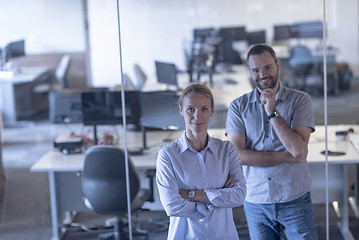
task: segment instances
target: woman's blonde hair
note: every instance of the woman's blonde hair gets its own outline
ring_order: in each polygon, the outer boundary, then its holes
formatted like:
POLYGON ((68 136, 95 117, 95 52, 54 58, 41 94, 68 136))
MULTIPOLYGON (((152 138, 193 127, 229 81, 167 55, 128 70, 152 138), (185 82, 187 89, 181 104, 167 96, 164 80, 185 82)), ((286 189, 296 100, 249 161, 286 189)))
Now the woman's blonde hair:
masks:
POLYGON ((207 86, 200 84, 191 84, 184 89, 181 94, 178 101, 178 105, 179 105, 182 107, 184 97, 189 94, 202 94, 209 98, 211 102, 211 107, 214 108, 214 99, 213 95, 211 91, 207 86))

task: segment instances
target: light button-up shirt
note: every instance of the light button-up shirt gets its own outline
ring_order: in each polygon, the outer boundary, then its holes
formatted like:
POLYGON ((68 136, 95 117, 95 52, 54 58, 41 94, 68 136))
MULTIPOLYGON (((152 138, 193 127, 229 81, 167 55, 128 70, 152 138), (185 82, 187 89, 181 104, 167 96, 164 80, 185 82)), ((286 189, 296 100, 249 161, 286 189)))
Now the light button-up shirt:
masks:
POLYGON ((222 239, 234 240, 239 239, 233 219, 232 208, 237 207, 242 205, 246 194, 246 188, 245 181, 241 167, 239 157, 235 148, 229 141, 223 141, 209 136, 207 146, 200 152, 194 151, 190 146, 184 133, 180 139, 171 143, 160 150, 158 156, 156 170, 156 179, 162 205, 170 219, 170 224, 168 234, 168 239, 174 240, 191 239, 196 239, 200 240, 209 239, 222 239), (200 202, 193 202, 185 200, 179 193, 179 189, 203 189, 211 203, 207 204, 200 202), (238 182, 233 188, 223 188, 227 180, 230 175, 234 175, 238 182))

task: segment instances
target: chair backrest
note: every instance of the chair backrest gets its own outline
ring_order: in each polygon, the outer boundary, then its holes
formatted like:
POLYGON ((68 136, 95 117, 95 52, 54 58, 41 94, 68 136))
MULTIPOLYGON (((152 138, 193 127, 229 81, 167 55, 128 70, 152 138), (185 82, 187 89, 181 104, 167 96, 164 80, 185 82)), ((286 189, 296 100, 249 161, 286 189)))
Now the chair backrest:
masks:
POLYGON ((147 79, 147 77, 143 70, 142 69, 138 64, 135 64, 134 66, 134 70, 137 82, 137 90, 141 90, 143 87, 147 79))
POLYGON ((125 85, 125 89, 128 90, 132 91, 137 90, 136 86, 135 85, 132 81, 128 74, 127 73, 123 73, 123 76, 125 85))
POLYGON ((303 45, 297 45, 293 47, 292 47, 290 55, 288 62, 289 67, 293 72, 295 74, 299 76, 306 76, 310 72, 314 65, 314 60, 309 48, 303 45))
POLYGON ((67 77, 71 60, 71 57, 68 55, 64 55, 61 59, 56 69, 55 74, 56 79, 58 80, 62 87, 63 88, 68 88, 68 84, 67 77))
MULTIPOLYGON (((102 214, 120 214, 127 211, 126 183, 125 164, 125 153, 120 149, 109 146, 93 146, 86 151, 85 160, 82 177, 82 188, 84 196, 91 205, 93 211, 102 214)), ((129 158, 130 196, 131 201, 135 198, 140 188, 140 181, 135 168, 131 160, 129 158)))

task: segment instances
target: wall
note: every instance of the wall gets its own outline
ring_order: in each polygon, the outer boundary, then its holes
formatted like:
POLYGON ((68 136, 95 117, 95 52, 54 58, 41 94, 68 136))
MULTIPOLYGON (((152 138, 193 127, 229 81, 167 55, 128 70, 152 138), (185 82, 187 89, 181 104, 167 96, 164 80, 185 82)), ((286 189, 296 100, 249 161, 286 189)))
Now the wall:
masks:
POLYGON ((26 38, 26 50, 28 54, 36 53, 71 52, 82 52, 85 50, 82 13, 81 0, 63 0, 59 1, 53 0, 10 0, 12 1, 2 0, 1 5, 0 24, 1 28, 0 41, 0 47, 8 42, 22 38, 26 38))
MULTIPOLYGON (((123 62, 124 70, 134 79, 133 64, 138 62, 149 76, 154 76, 154 59, 176 62, 179 67, 184 68, 183 43, 191 39, 193 27, 222 26, 244 24, 248 30, 266 29, 268 34, 267 39, 271 41, 273 24, 288 23, 304 20, 314 20, 321 19, 323 14, 322 7, 323 1, 319 0, 311 1, 296 1, 278 0, 274 1, 256 0, 183 0, 179 1, 157 0, 120 0, 121 16, 123 62), (281 12, 285 14, 276 14, 281 12)), ((10 41, 22 38, 26 38, 26 48, 28 53, 71 52, 85 52, 84 22, 82 15, 82 0, 34 0, 30 1, 22 0, 3 1, 1 5, 0 24, 2 33, 0 37, 0 46, 10 41)), ((92 57, 92 64, 95 86, 104 84, 112 86, 120 81, 117 27, 115 0, 88 0, 89 4, 90 29, 92 57)), ((354 0, 326 0, 329 38, 328 43, 338 48, 338 60, 349 62, 356 75, 359 75, 358 22, 358 2, 354 0)))
MULTIPOLYGON (((173 62, 183 69, 184 65, 183 43, 192 39, 192 29, 197 27, 244 25, 248 31, 263 29, 267 30, 267 39, 270 43, 273 35, 272 29, 274 24, 279 24, 310 20, 321 20, 323 16, 323 1, 306 1, 302 2, 282 0, 277 0, 272 4, 262 0, 225 0, 221 1, 211 0, 203 0, 199 1, 187 0, 177 1, 155 0, 148 1, 140 0, 121 0, 120 2, 123 67, 124 71, 134 78, 133 63, 139 63, 150 77, 155 75, 154 60, 161 60, 173 62), (310 2, 310 8, 307 7, 310 2), (280 12, 285 14, 276 14, 280 12)), ((348 61, 353 69, 358 75, 358 40, 357 31, 358 21, 356 16, 358 11, 357 2, 353 0, 347 0, 343 3, 334 0, 326 2, 327 6, 326 14, 328 21, 328 44, 339 49, 338 54, 338 61, 348 61), (352 26, 347 26, 348 16, 352 18, 352 26), (350 15, 341 13, 350 11, 350 15), (351 35, 351 38, 345 38, 346 35, 351 35)), ((90 24, 90 32, 93 31, 91 42, 98 42, 97 37, 116 39, 117 19, 113 17, 91 19, 94 15, 89 17, 92 22, 100 21, 105 28, 101 28, 99 32, 90 24), (112 29, 107 28, 112 25, 112 29)), ((93 71, 100 76, 101 68, 106 68, 106 73, 113 82, 120 83, 119 69, 112 68, 112 75, 106 65, 97 63, 93 66, 93 71)), ((90 8, 107 12, 109 16, 114 16, 116 8, 108 5, 113 0, 105 0, 100 3, 95 0, 88 0, 94 4, 90 8)), ((113 52, 118 52, 118 43, 114 45, 101 45, 102 51, 113 55, 113 52)), ((315 40, 311 42, 313 47, 322 47, 322 41, 315 40)), ((105 56, 101 62, 109 61, 105 56)), ((119 58, 113 60, 119 62, 119 58)), ((95 53, 94 58, 98 58, 95 53)))

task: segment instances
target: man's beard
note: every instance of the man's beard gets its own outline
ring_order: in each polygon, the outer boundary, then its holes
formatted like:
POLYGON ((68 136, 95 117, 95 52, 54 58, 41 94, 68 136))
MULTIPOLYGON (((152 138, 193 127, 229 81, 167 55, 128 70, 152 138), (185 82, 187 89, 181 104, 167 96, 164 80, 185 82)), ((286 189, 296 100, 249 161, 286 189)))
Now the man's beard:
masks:
POLYGON ((278 81, 278 75, 274 75, 276 76, 269 76, 264 78, 258 79, 256 80, 257 84, 257 87, 261 90, 268 89, 266 88, 271 88, 273 89, 276 85, 278 81), (266 78, 270 78, 271 84, 272 85, 267 86, 263 86, 263 84, 261 84, 261 81, 264 79, 268 79, 266 78))

